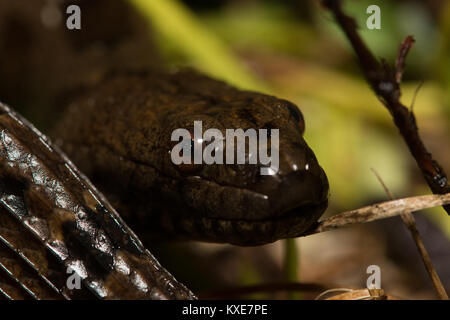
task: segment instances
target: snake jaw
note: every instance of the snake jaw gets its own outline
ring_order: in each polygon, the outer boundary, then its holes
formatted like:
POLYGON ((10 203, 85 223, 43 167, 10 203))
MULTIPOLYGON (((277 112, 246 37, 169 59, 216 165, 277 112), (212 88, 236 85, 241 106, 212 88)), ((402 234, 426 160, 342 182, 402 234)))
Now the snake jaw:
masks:
POLYGON ((178 222, 178 230, 179 240, 183 239, 183 234, 189 234, 190 239, 209 242, 224 243, 228 243, 241 246, 256 246, 271 243, 282 239, 299 237, 313 225, 327 208, 328 202, 326 199, 323 203, 311 204, 295 208, 284 213, 276 218, 260 220, 244 220, 216 219, 204 217, 196 221, 190 218, 182 219, 178 222))

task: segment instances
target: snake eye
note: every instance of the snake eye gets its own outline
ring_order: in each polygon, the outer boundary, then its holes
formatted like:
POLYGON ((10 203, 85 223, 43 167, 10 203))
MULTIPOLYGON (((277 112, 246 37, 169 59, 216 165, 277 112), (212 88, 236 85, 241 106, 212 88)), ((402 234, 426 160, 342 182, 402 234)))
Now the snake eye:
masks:
POLYGON ((290 114, 300 126, 301 127, 301 131, 304 132, 305 125, 304 124, 304 119, 302 114, 296 105, 286 101, 286 106, 290 114))
POLYGON ((194 161, 194 152, 196 145, 196 144, 200 144, 199 148, 202 148, 202 144, 201 142, 197 142, 193 139, 191 139, 190 142, 190 163, 184 163, 179 165, 178 168, 181 173, 186 174, 191 174, 195 173, 199 171, 203 168, 203 160, 201 164, 195 164, 194 161))
POLYGON ((188 140, 180 142, 184 145, 183 146, 179 156, 184 160, 179 164, 174 164, 179 172, 184 175, 190 175, 200 171, 203 167, 203 159, 200 164, 194 164, 195 156, 195 149, 201 148, 200 149, 203 154, 203 141, 197 141, 193 138, 193 134, 191 134, 191 138, 188 140))

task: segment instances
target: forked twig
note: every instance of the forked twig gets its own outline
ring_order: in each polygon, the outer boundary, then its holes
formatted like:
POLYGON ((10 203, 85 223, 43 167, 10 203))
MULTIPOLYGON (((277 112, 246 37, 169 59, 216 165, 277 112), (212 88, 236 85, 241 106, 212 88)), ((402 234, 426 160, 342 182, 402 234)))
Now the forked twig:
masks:
MULTIPOLYGON (((405 226, 408 228, 417 247, 425 267, 431 279, 437 293, 441 300, 448 300, 448 296, 442 283, 433 265, 430 257, 427 251, 423 242, 420 234, 417 228, 414 216, 409 212, 405 212, 400 215, 405 226)), ((393 200, 395 198, 384 182, 379 174, 373 169, 372 170, 387 194, 389 198, 393 200)))
POLYGON ((409 52, 413 46, 415 42, 415 39, 411 36, 407 36, 400 46, 396 61, 395 68, 395 79, 397 84, 400 85, 401 83, 406 64, 406 58, 409 52))
MULTIPOLYGON (((382 59, 380 63, 368 48, 358 33, 356 23, 354 19, 343 12, 340 0, 322 0, 323 5, 332 12, 336 21, 344 32, 351 44, 359 60, 361 68, 367 81, 370 85, 375 93, 392 115, 394 121, 424 177, 433 193, 438 194, 450 193, 450 186, 444 171, 437 161, 435 161, 424 145, 419 135, 414 114, 400 102, 401 91, 400 84, 404 70, 406 57, 414 42, 413 37, 409 36, 404 40, 400 46, 394 70, 382 59)), ((450 214, 450 205, 443 208, 450 214)))

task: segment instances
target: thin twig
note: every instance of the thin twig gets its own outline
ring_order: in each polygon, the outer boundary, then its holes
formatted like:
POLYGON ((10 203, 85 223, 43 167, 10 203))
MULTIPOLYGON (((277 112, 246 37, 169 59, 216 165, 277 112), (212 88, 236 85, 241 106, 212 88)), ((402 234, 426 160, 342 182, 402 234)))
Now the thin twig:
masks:
MULTIPOLYGON (((438 295, 441 300, 448 300, 448 296, 442 283, 433 265, 430 257, 427 251, 423 242, 420 234, 417 228, 414 216, 409 212, 404 212, 400 216, 404 224, 409 230, 416 245, 423 262, 426 270, 431 278, 433 285, 438 295)), ((381 177, 376 170, 372 169, 373 172, 377 178, 387 194, 392 201, 394 197, 381 177)))
POLYGON ((395 70, 396 70, 395 77, 396 82, 399 86, 401 83, 403 74, 405 69, 406 63, 406 58, 409 52, 413 46, 415 42, 415 39, 411 36, 407 36, 400 46, 396 61, 395 70))
POLYGON ((414 212, 429 208, 446 205, 450 204, 450 193, 442 195, 426 195, 406 198, 383 202, 338 214, 324 220, 320 221, 314 225, 306 232, 301 236, 305 236, 332 230, 357 224, 365 223, 381 219, 388 218, 400 215, 406 212, 414 212))
POLYGON ((414 92, 414 93, 411 104, 410 109, 410 113, 413 114, 413 112, 415 104, 416 99, 418 94, 424 83, 424 81, 422 80, 417 87, 414 92))
POLYGON ((354 290, 355 289, 345 288, 331 288, 333 289, 329 289, 322 292, 313 299, 316 300, 320 300, 327 295, 331 293, 342 292, 348 293, 349 292, 353 292, 354 290))
MULTIPOLYGON (((358 33, 356 23, 354 19, 343 12, 340 0, 322 0, 323 5, 332 12, 336 21, 342 29, 350 42, 359 60, 361 67, 366 79, 379 99, 380 99, 391 114, 395 123, 429 186, 433 193, 438 194, 450 193, 450 187, 445 173, 441 166, 433 158, 424 145, 419 135, 414 114, 400 102, 401 91, 400 84, 405 65, 405 59, 415 40, 410 36, 405 39, 400 47, 394 70, 384 61, 379 62, 368 48, 358 33)), ((450 205, 443 208, 450 214, 450 205)))
MULTIPOLYGON (((285 280, 290 283, 294 283, 298 282, 298 276, 299 256, 297 243, 295 238, 285 239, 284 244, 285 257, 284 260, 285 276, 285 280)), ((299 300, 300 296, 298 292, 293 291, 288 293, 287 298, 289 300, 299 300)))

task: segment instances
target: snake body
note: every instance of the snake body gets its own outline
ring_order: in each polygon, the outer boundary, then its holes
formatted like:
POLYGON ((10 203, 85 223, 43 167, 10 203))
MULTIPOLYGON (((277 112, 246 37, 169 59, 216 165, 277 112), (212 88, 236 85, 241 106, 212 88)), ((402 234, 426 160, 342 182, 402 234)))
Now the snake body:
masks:
POLYGON ((173 278, 144 247, 139 240, 104 197, 58 148, 52 145, 46 137, 7 106, 0 104, 0 292, 7 298, 65 299, 95 297, 105 299, 188 299, 196 297, 173 278), (82 279, 83 288, 68 288, 68 272, 74 272, 82 279))

